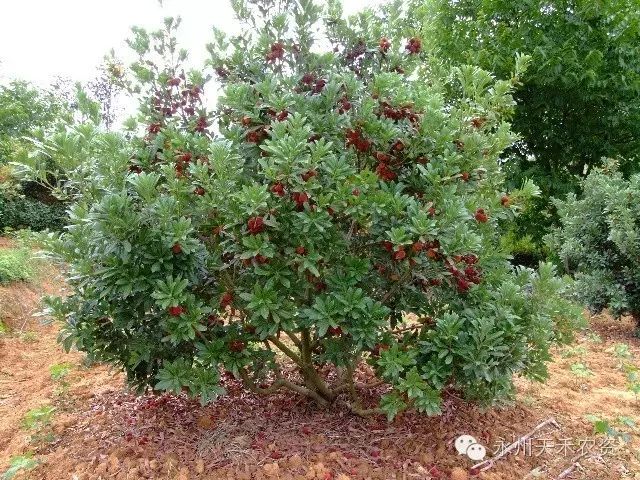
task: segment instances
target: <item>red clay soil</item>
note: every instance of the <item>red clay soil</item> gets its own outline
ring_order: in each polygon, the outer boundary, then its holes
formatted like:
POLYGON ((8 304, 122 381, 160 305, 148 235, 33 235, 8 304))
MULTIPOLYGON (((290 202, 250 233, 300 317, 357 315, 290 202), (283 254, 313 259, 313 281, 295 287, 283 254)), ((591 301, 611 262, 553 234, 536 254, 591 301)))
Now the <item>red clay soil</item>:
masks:
POLYGON ((0 474, 5 471, 12 456, 33 452, 40 465, 14 478, 45 479, 313 479, 486 479, 607 479, 640 478, 639 430, 628 421, 640 422, 640 403, 630 391, 622 366, 640 359, 640 342, 632 336, 633 322, 601 316, 592 319, 592 330, 583 334, 575 345, 557 352, 550 367, 550 380, 545 385, 519 380, 517 400, 510 405, 486 410, 466 404, 451 394, 445 398, 443 416, 431 418, 409 412, 388 423, 384 417, 358 418, 339 407, 322 411, 307 400, 288 394, 260 398, 246 392, 233 380, 225 381, 228 394, 206 408, 183 397, 146 395, 138 398, 124 389, 122 376, 102 366, 84 367, 81 353, 65 354, 56 343, 57 326, 43 325, 33 316, 40 295, 58 290, 62 286, 49 271, 37 286, 20 284, 0 288, 0 306, 13 333, 0 335, 0 474), (457 453, 452 442, 461 434, 471 434, 486 447, 489 456, 545 420, 552 418, 559 424, 546 426, 526 445, 501 458, 488 470, 474 477, 467 472, 475 462, 457 453), (25 430, 21 422, 28 410, 45 405, 57 407, 50 425, 37 432, 25 430), (610 435, 594 434, 594 425, 585 416, 595 414, 629 436, 626 442, 610 435), (72 366, 68 389, 60 393, 60 382, 52 379, 49 366, 68 361, 72 366), (634 357, 624 359, 613 351, 614 345, 625 343, 634 357), (582 363, 592 374, 581 378, 571 371, 571 364, 582 363), (618 417, 627 417, 627 426, 613 421, 618 417))

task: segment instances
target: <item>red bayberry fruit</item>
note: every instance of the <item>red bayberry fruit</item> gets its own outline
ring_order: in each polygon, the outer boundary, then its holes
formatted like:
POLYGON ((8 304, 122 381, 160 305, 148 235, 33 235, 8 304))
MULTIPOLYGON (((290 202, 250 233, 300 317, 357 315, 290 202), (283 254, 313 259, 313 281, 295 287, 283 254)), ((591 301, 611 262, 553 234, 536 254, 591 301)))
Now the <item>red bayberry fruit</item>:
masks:
POLYGON ((391 156, 390 155, 380 151, 376 151, 374 155, 376 159, 377 160, 381 163, 387 163, 391 160, 391 156))
POLYGON ((464 171, 461 175, 462 180, 466 182, 469 180, 470 176, 469 172, 464 171))
POLYGON ((425 246, 426 245, 422 242, 418 241, 419 242, 415 242, 412 246, 412 249, 414 253, 417 253, 423 250, 425 246))
POLYGON ((355 196, 360 196, 360 190, 356 188, 352 190, 352 195, 355 196))
POLYGON ((265 227, 264 221, 262 217, 257 216, 251 218, 247 221, 247 225, 249 230, 249 233, 253 235, 257 234, 263 231, 265 227))
POLYGON ((131 165, 129 168, 129 172, 138 174, 142 172, 142 168, 140 166, 136 165, 131 165))
POLYGON ((393 248, 393 243, 389 241, 383 241, 382 244, 383 248, 389 252, 392 252, 393 248))
POLYGON ((427 254, 428 258, 432 259, 436 259, 438 258, 438 254, 437 250, 433 248, 429 248, 427 251, 427 254))
POLYGON ((510 197, 506 195, 505 195, 501 197, 501 202, 502 206, 507 207, 510 205, 510 197))
POLYGON ((470 282, 460 277, 456 279, 456 285, 458 289, 460 292, 464 292, 468 291, 471 285, 470 282))
POLYGON ((170 78, 167 82, 168 85, 171 86, 177 86, 179 85, 181 81, 180 78, 174 77, 175 78, 170 78))
POLYGON ((485 123, 487 119, 483 117, 476 117, 471 120, 471 125, 475 128, 481 128, 485 123))
POLYGON ((284 184, 278 182, 271 187, 271 192, 280 197, 284 196, 285 194, 284 184))
POLYGON ((243 126, 247 126, 251 125, 252 121, 251 117, 247 116, 244 116, 242 119, 242 124, 243 126))
POLYGON ((314 74, 310 73, 305 73, 307 74, 304 74, 300 81, 304 84, 306 85, 310 85, 314 82, 316 78, 314 74))
POLYGON ((421 40, 415 37, 410 39, 405 47, 406 50, 411 54, 416 54, 420 52, 421 48, 421 40))
POLYGON ((278 121, 283 121, 288 117, 289 113, 287 110, 283 110, 275 116, 278 121))
POLYGON ((233 352, 238 353, 242 352, 245 348, 245 344, 243 341, 239 340, 232 340, 229 344, 229 350, 233 352))
POLYGON ((310 170, 301 175, 302 178, 305 182, 314 177, 317 176, 317 171, 315 170, 310 170))
POLYGON ((392 149, 399 152, 400 151, 404 150, 405 146, 403 142, 400 140, 396 140, 396 142, 392 145, 392 149))
POLYGON ((426 157, 422 156, 420 156, 416 158, 416 163, 420 164, 424 164, 422 165, 429 163, 429 161, 426 157))
POLYGON ((172 252, 177 255, 178 253, 179 255, 182 251, 182 248, 180 244, 178 243, 177 243, 172 246, 172 252))
POLYGON ((200 117, 196 123, 195 131, 198 132, 204 132, 206 129, 208 125, 207 120, 205 117, 200 117))
POLYGON ((335 336, 338 336, 342 334, 342 330, 341 327, 331 327, 328 329, 328 333, 335 336))
POLYGON ((176 157, 177 161, 186 163, 190 162, 192 158, 192 154, 189 152, 183 152, 176 157))
POLYGON ((270 51, 266 56, 267 61, 274 62, 279 59, 283 58, 284 54, 284 44, 280 42, 275 42, 277 43, 272 44, 270 51))
POLYGON ((225 308, 230 305, 233 301, 233 295, 231 292, 227 291, 222 296, 220 300, 220 307, 225 308))
POLYGON ((381 52, 386 53, 389 49, 391 47, 391 43, 386 37, 382 37, 379 42, 379 48, 381 52))
POLYGON ((304 246, 297 246, 295 250, 298 255, 304 255, 306 251, 304 246))
POLYGON ((299 207, 304 205, 304 203, 308 202, 309 198, 307 194, 303 192, 294 192, 292 195, 292 199, 297 203, 299 207))
POLYGON ((399 261, 403 260, 406 256, 406 252, 405 251, 401 246, 394 254, 393 256, 394 260, 399 261))
POLYGON ((205 191, 203 187, 199 186, 195 188, 194 191, 195 194, 201 196, 205 194, 205 191))
POLYGON ((474 216, 476 220, 480 223, 485 223, 488 221, 488 217, 483 208, 478 208, 475 213, 474 216))
POLYGON ((327 83, 325 79, 318 79, 315 83, 312 90, 314 94, 318 94, 322 92, 327 83))
POLYGON ((148 132, 154 134, 159 132, 161 128, 161 125, 158 123, 153 123, 155 124, 150 124, 148 128, 148 132))
POLYGON ((169 314, 173 316, 179 316, 183 314, 186 310, 184 307, 180 306, 172 306, 168 308, 168 310, 169 314))

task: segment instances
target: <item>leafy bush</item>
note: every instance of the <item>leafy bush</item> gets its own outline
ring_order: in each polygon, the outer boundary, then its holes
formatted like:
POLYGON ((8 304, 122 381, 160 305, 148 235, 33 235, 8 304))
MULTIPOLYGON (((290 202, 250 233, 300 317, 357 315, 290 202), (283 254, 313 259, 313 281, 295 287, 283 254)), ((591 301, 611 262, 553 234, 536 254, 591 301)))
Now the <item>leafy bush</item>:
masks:
POLYGON ((568 192, 576 191, 585 171, 601 164, 602 156, 628 158, 622 165, 624 172, 638 171, 640 146, 640 12, 636 0, 618 0, 609 2, 566 0, 498 1, 476 0, 415 0, 411 8, 418 13, 431 45, 454 63, 476 64, 501 76, 509 75, 514 70, 515 52, 532 55, 532 65, 522 77, 522 85, 514 92, 517 103, 512 128, 522 135, 522 141, 515 144, 509 151, 515 158, 505 166, 509 181, 518 186, 524 177, 533 179, 543 192, 542 200, 533 204, 531 214, 518 218, 518 234, 531 234, 538 245, 542 245, 542 237, 558 219, 548 199, 552 196, 565 197, 568 192))
POLYGON ((9 198, 0 198, 0 231, 9 229, 14 230, 27 228, 36 231, 40 231, 48 229, 53 230, 61 230, 66 222, 66 208, 64 204, 59 202, 49 204, 33 198, 25 197, 13 197, 9 198))
POLYGON ((499 81, 477 67, 438 69, 439 60, 425 55, 415 31, 405 30, 406 19, 393 5, 378 15, 366 14, 346 22, 336 1, 324 11, 311 2, 283 1, 264 18, 243 2, 234 2, 239 19, 248 26, 239 37, 227 38, 219 32, 208 51, 223 88, 217 113, 207 113, 201 103, 205 81, 199 72, 184 73, 176 63, 153 59, 154 52, 184 61, 187 52, 178 50, 173 35, 177 22, 168 18, 163 31, 149 33, 137 28, 130 44, 141 57, 124 82, 141 96, 140 120, 146 129, 119 152, 96 160, 97 171, 83 179, 67 232, 51 236, 50 252, 69 265, 70 297, 48 300, 51 313, 64 320, 64 346, 75 345, 95 358, 122 366, 134 386, 187 393, 207 403, 220 393, 221 370, 241 380, 248 389, 265 395, 286 388, 326 405, 344 397, 354 413, 384 412, 390 417, 408 406, 430 414, 439 412, 442 391, 451 387, 486 404, 511 392, 514 373, 544 379, 550 344, 568 339, 580 310, 558 296, 566 287, 547 263, 537 271, 512 268, 500 246, 499 223, 513 218, 522 202, 537 190, 528 182, 519 190, 505 192, 498 157, 516 139, 503 118, 515 105, 509 91, 517 80, 499 81), (380 399, 380 409, 361 406, 354 374, 365 360, 391 390, 380 399), (326 52, 311 39, 318 26, 334 49, 326 52), (221 138, 214 138, 209 126, 216 117, 221 138), (102 175, 99 165, 110 165, 111 175, 102 175))
POLYGON ((30 252, 25 249, 0 249, 0 284, 4 284, 15 281, 26 281, 32 278, 34 273, 30 258, 30 252))
POLYGON ((568 269, 575 274, 577 290, 581 298, 594 313, 608 307, 614 316, 632 314, 640 327, 640 214, 638 210, 640 199, 640 173, 626 180, 613 163, 591 173, 584 182, 582 195, 578 197, 574 194, 569 195, 565 201, 556 201, 562 227, 550 239, 568 269))

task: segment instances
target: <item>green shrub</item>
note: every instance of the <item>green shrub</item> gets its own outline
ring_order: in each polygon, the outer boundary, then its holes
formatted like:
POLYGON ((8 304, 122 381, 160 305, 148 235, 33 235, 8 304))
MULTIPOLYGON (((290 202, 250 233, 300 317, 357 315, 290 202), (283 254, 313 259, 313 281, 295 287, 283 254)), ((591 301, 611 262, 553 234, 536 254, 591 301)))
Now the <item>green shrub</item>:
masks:
POLYGON ((640 173, 626 180, 613 163, 591 173, 586 179, 583 186, 583 193, 580 197, 570 194, 565 201, 556 201, 562 227, 549 240, 570 272, 575 273, 577 290, 581 298, 594 313, 608 308, 614 316, 632 314, 640 327, 640 209, 640 173))
POLYGON ((36 199, 25 197, 14 197, 10 198, 0 198, 0 232, 7 230, 29 229, 35 231, 49 230, 58 231, 62 229, 66 223, 67 219, 66 208, 64 204, 57 202, 50 204, 42 202, 36 199))
POLYGON ((516 139, 504 117, 515 105, 510 94, 514 81, 495 80, 488 72, 472 66, 432 71, 439 61, 421 52, 422 40, 406 27, 406 18, 391 6, 382 16, 368 15, 346 22, 336 1, 324 10, 311 2, 283 1, 264 19, 243 2, 234 2, 239 18, 256 26, 231 39, 217 32, 210 59, 222 82, 217 139, 210 130, 212 116, 201 106, 205 77, 197 71, 183 76, 170 58, 186 59, 186 52, 175 49, 174 19, 167 19, 164 30, 150 34, 138 28, 130 43, 140 58, 127 81, 142 97, 139 118, 146 131, 127 142, 134 155, 117 152, 95 161, 114 169, 111 175, 88 171, 65 233, 51 236, 50 251, 68 265, 72 296, 47 301, 52 313, 64 321, 63 342, 124 369, 133 385, 189 394, 207 403, 221 393, 220 372, 229 372, 255 393, 268 394, 287 389, 328 405, 345 393, 351 410, 359 414, 385 412, 390 418, 409 406, 431 415, 440 412, 441 392, 450 387, 486 404, 513 392, 513 374, 544 379, 551 344, 568 339, 581 311, 560 297, 566 286, 547 263, 536 270, 512 268, 499 244, 501 223, 513 218, 522 202, 537 191, 532 183, 505 193, 499 156, 516 139), (362 408, 353 374, 366 360, 390 390, 373 410, 362 408), (332 49, 325 51, 312 38, 320 18, 332 49), (165 56, 153 63, 155 51, 165 56), (295 375, 284 374, 294 364, 295 375))
POLYGON ((25 249, 0 249, 0 283, 4 284, 15 281, 27 281, 31 279, 34 273, 29 251, 25 249))

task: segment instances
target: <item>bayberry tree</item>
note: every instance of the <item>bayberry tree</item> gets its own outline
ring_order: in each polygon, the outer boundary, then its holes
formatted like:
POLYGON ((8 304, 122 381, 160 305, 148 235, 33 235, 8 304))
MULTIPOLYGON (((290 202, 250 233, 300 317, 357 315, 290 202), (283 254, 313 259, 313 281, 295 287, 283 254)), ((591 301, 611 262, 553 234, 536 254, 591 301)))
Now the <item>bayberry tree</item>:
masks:
POLYGON ((576 291, 593 312, 599 312, 606 308, 616 317, 627 314, 631 314, 640 329, 640 215, 637 207, 640 200, 640 174, 635 174, 625 181, 616 164, 612 162, 601 169, 594 170, 584 181, 582 196, 570 194, 565 201, 555 201, 562 225, 550 239, 567 267, 576 277, 576 291))
POLYGON ((456 389, 468 398, 489 402, 511 392, 514 373, 542 379, 552 343, 567 339, 579 315, 573 305, 559 297, 565 287, 548 264, 538 270, 513 270, 499 244, 499 223, 513 218, 523 200, 536 192, 532 183, 506 193, 498 158, 516 138, 503 118, 515 105, 510 93, 525 60, 521 59, 511 80, 497 80, 477 67, 446 69, 422 51, 423 40, 407 24, 397 4, 345 20, 337 1, 324 9, 309 0, 233 2, 244 33, 231 38, 216 30, 209 63, 221 86, 218 110, 207 113, 202 101, 207 75, 181 70, 186 53, 178 50, 173 37, 174 22, 168 19, 165 30, 151 34, 137 29, 131 44, 141 56, 128 83, 141 97, 140 119, 145 131, 129 142, 130 159, 113 178, 95 175, 98 195, 73 207, 69 231, 53 239, 50 249, 69 266, 70 297, 50 300, 51 310, 65 321, 64 340, 96 358, 122 366, 133 385, 190 394, 208 402, 221 392, 221 371, 234 376, 259 395, 289 389, 325 405, 341 400, 355 413, 385 412, 390 418, 408 406, 430 414, 438 413, 443 389, 456 389), (377 406, 361 405, 359 382, 367 372, 390 387, 377 406), (164 61, 150 61, 158 52, 164 61))

